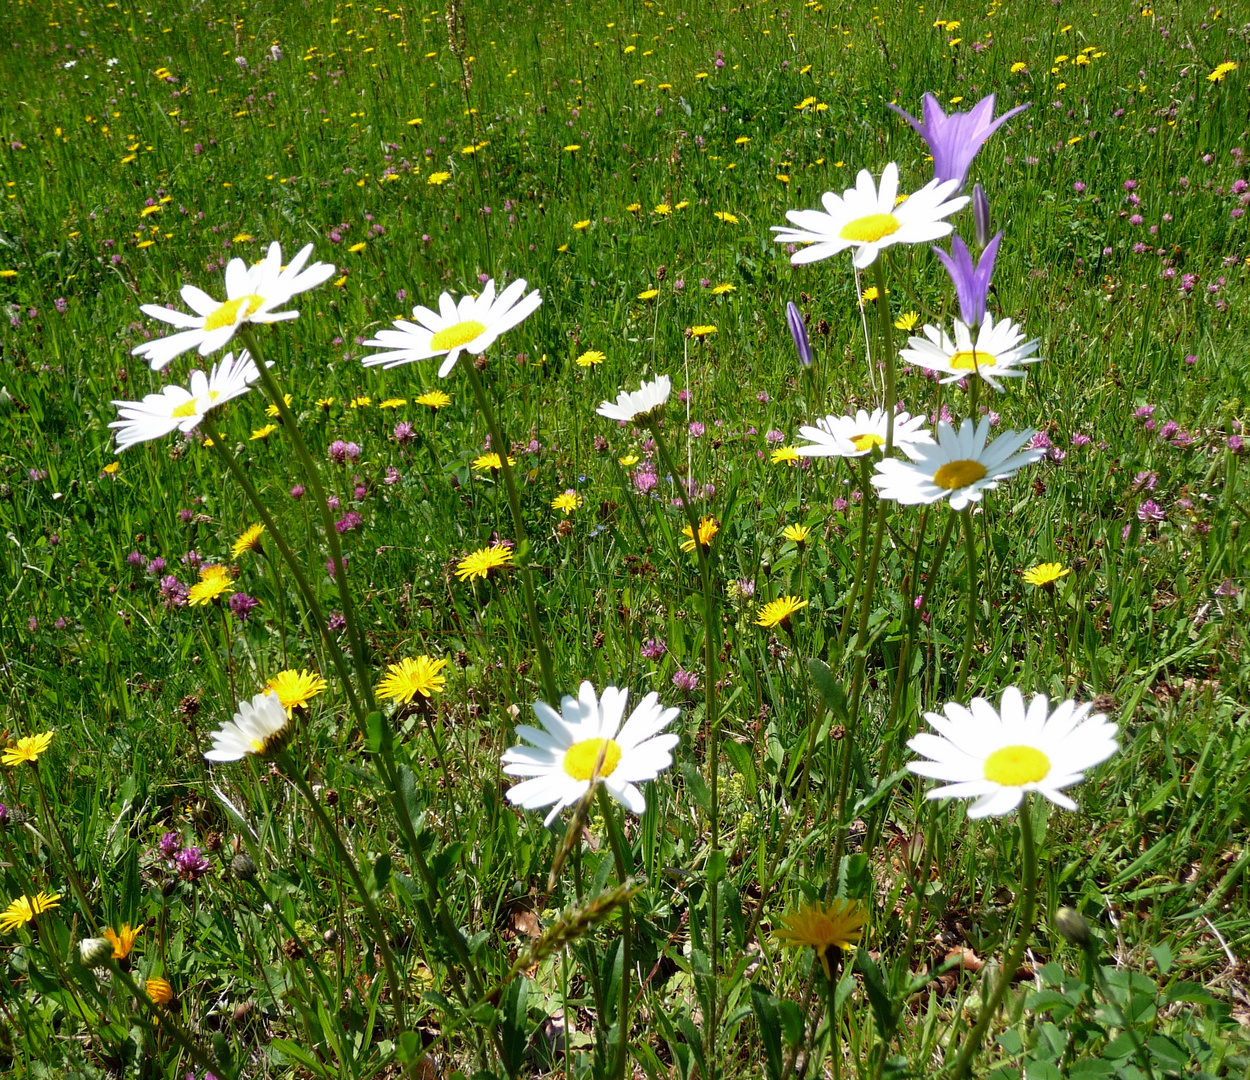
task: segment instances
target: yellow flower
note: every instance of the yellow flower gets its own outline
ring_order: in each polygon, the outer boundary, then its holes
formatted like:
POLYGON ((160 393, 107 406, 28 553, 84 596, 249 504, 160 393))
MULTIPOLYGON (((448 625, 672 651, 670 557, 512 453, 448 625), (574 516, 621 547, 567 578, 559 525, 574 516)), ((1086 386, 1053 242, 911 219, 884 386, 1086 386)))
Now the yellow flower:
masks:
POLYGON ((427 185, 438 186, 444 184, 451 178, 451 173, 443 171, 439 171, 431 174, 427 179, 427 185))
MULTIPOLYGON (((636 202, 630 204, 625 207, 628 212, 636 213, 641 211, 641 205, 636 202)), ((16 273, 15 271, 11 273, 16 273)))
POLYGON ((799 460, 800 456, 795 448, 791 446, 784 446, 777 449, 772 452, 770 459, 771 464, 793 464, 799 460))
POLYGON ((367 244, 363 241, 352 245, 347 249, 349 253, 358 253, 366 248, 367 244))
POLYGON ((110 476, 114 476, 119 472, 120 466, 120 462, 114 461, 103 467, 102 472, 110 476))
POLYGON ((711 292, 715 295, 724 295, 737 290, 735 285, 728 283, 721 283, 712 288, 711 292))
POLYGON ((217 601, 233 588, 234 582, 222 566, 204 567, 200 574, 201 580, 191 587, 187 596, 187 601, 190 606, 201 606, 217 601))
POLYGON ((911 331, 918 324, 920 317, 918 313, 914 311, 909 311, 900 315, 894 322, 894 327, 901 331, 911 331))
POLYGON ((247 529, 232 546, 232 558, 238 558, 244 553, 250 551, 262 551, 261 538, 265 531, 265 526, 261 524, 254 524, 247 529))
POLYGON ((1026 70, 1027 66, 1024 62, 1016 62, 1012 64, 1010 71, 1013 74, 1018 74, 1026 70))
POLYGON ((808 96, 793 107, 796 110, 802 110, 807 108, 816 103, 818 99, 813 96, 808 96))
POLYGON ((659 203, 654 207, 654 211, 657 215, 664 216, 671 214, 671 206, 666 203, 659 203))
POLYGON ((433 693, 443 693, 446 678, 438 673, 449 663, 446 659, 434 659, 422 654, 415 659, 405 658, 398 663, 388 664, 386 674, 379 683, 377 689, 377 696, 408 704, 417 694, 429 699, 433 693))
POLYGON ((379 409, 396 409, 407 404, 407 398, 390 398, 379 403, 379 409))
POLYGON ((1065 568, 1059 563, 1043 563, 1026 570, 1023 574, 1023 579, 1026 583, 1048 590, 1052 590, 1060 579, 1072 572, 1070 568, 1065 568))
POLYGON ((169 982, 163 978, 150 975, 145 981, 144 988, 152 1001, 159 1006, 166 1006, 172 1001, 173 991, 169 982))
POLYGON ((787 631, 791 629, 790 616, 799 609, 807 606, 809 602, 805 600, 801 600, 796 596, 785 596, 767 604, 760 610, 757 620, 757 625, 767 628, 771 628, 779 626, 787 631))
POLYGON ((747 136, 740 136, 735 139, 735 144, 740 146, 748 144, 751 140, 751 137, 747 136))
POLYGON ((17 276, 18 271, 13 269, 0 270, 0 278, 11 278, 17 276))
POLYGON ((318 674, 307 669, 287 669, 273 676, 266 684, 263 692, 276 695, 289 716, 295 708, 306 708, 310 700, 328 688, 328 683, 318 674))
POLYGON ((584 219, 574 223, 573 228, 578 231, 582 231, 588 228, 591 223, 590 219, 584 219))
POLYGON ((444 392, 436 390, 425 393, 416 398, 414 402, 415 404, 428 407, 435 411, 450 404, 452 399, 444 392))
POLYGON ((569 144, 564 147, 565 152, 574 153, 581 149, 580 144, 569 144))
POLYGON ((801 524, 787 526, 783 531, 782 535, 784 539, 792 541, 801 547, 809 540, 811 533, 810 528, 801 524))
POLYGON ((14 766, 29 762, 34 764, 40 755, 48 750, 55 733, 50 731, 20 738, 10 747, 5 750, 0 758, 0 763, 9 766, 14 766))
POLYGON ((325 398, 317 399, 316 403, 318 406, 327 410, 331 408, 336 403, 336 398, 332 397, 327 397, 325 398))
POLYGON ((684 200, 679 202, 675 205, 674 209, 678 210, 682 210, 689 206, 689 200, 684 200))
POLYGON ((605 354, 601 351, 592 349, 584 352, 576 358, 577 365, 582 367, 587 368, 603 363, 606 358, 605 354))
MULTIPOLYGON (((276 404, 270 403, 265 410, 266 415, 272 418, 277 418, 280 414, 280 410, 276 404)), ((291 394, 284 394, 285 405, 289 408, 293 400, 291 394)))
MULTIPOLYGON (((479 456, 473 460, 472 466, 475 471, 483 472, 488 471, 497 472, 502 469, 500 454, 489 452, 479 456)), ((512 466, 516 464, 515 460, 510 454, 507 459, 508 466, 512 466)))
POLYGON ((494 545, 474 551, 459 562, 455 572, 460 581, 467 581, 479 578, 486 578, 512 561, 512 550, 501 545, 494 545))
POLYGON ((1237 62, 1226 61, 1217 65, 1207 76, 1207 80, 1213 83, 1218 82, 1222 82, 1228 74, 1237 69, 1237 62))
POLYGON ((41 892, 34 897, 24 895, 12 901, 0 915, 0 931, 11 932, 28 923, 37 915, 59 906, 60 894, 41 892))
POLYGON ((579 508, 582 504, 582 499, 574 490, 569 489, 552 499, 551 507, 556 510, 561 510, 567 516, 579 508))
POLYGON ((717 332, 717 327, 714 325, 697 325, 690 328, 687 332, 691 338, 701 338, 717 332))
POLYGON ((714 216, 726 224, 736 225, 740 222, 738 218, 734 213, 723 211, 715 211, 714 216))
POLYGON ((659 294, 659 289, 647 289, 640 293, 639 293, 637 298, 644 301, 656 298, 659 294))
POLYGON ((132 950, 138 935, 145 927, 132 928, 129 923, 124 923, 119 931, 115 931, 110 927, 106 927, 102 932, 102 936, 113 945, 113 959, 122 960, 126 959, 132 950))
POLYGON ((371 396, 363 395, 354 398, 350 403, 350 407, 354 409, 368 407, 372 402, 371 396))
POLYGON ((867 919, 867 914, 861 902, 836 899, 826 903, 814 902, 802 904, 798 910, 782 917, 781 926, 774 934, 782 948, 813 947, 827 978, 833 978, 830 962, 830 953, 835 964, 840 960, 840 954, 858 942, 867 919))
POLYGON ((637 464, 640 459, 637 454, 629 453, 618 458, 618 462, 622 467, 627 468, 637 464))
POLYGON ((249 441, 265 441, 277 428, 277 424, 268 424, 260 428, 252 431, 249 441))
POLYGON ((140 213, 141 218, 147 217, 157 213, 163 208, 159 205, 152 205, 144 208, 140 213))
MULTIPOLYGON (((712 541, 719 531, 719 523, 713 517, 705 517, 700 520, 698 531, 698 543, 705 551, 709 548, 712 541)), ((688 524, 683 531, 683 535, 688 538, 680 544, 682 551, 695 551, 695 541, 691 528, 688 524)))

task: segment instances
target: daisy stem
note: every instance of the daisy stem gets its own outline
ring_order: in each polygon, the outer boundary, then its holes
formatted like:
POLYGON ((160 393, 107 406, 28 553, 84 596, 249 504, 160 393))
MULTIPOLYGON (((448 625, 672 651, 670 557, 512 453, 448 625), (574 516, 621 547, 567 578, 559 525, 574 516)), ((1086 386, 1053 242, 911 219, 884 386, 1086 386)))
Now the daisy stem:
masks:
POLYGON ((971 505, 961 511, 964 538, 968 580, 967 617, 962 655, 956 683, 955 699, 961 698, 965 690, 971 657, 973 640, 976 628, 977 583, 976 547, 971 516, 971 505))
POLYGON ((983 1008, 973 1028, 965 1040, 955 1064, 951 1080, 962 1080, 974 1060, 990 1024, 1002 1004, 1025 952, 1034 917, 1037 868, 1037 859, 1029 806, 1029 794, 1025 792, 1019 807, 1019 822, 1023 863, 1021 880, 1022 894, 1018 934, 1010 953, 1006 956, 990 999, 983 1008))
POLYGON ((277 755, 277 760, 289 782, 301 792, 323 833, 334 849, 339 861, 347 871, 360 898, 374 938, 373 943, 381 954, 388 981, 394 993, 398 1024, 404 1026, 405 985, 399 981, 394 959, 380 915, 361 876, 354 857, 348 852, 336 827, 329 819, 317 798, 293 761, 284 751, 277 755))
MULTIPOLYGON (((628 1053, 632 931, 632 906, 628 898, 622 908, 622 941, 623 953, 618 1012, 619 1036, 619 1045, 614 1074, 620 1080, 626 1076, 628 1053)), ((600 783, 596 788, 601 811, 606 822, 618 880, 622 888, 628 887, 629 877, 629 867, 625 854, 625 840, 606 786, 600 783)))
POLYGON ((276 407, 296 453, 305 472, 320 514, 351 645, 352 661, 368 713, 377 710, 366 661, 365 647, 356 620, 338 533, 335 528, 317 467, 311 457, 296 420, 285 400, 285 396, 265 363, 254 334, 245 326, 240 333, 255 362, 266 391, 276 407))
POLYGON ((277 525, 267 506, 234 456, 226 446, 221 435, 206 413, 200 423, 212 446, 257 512, 291 572, 308 607, 318 632, 325 643, 349 702, 351 709, 363 730, 364 715, 341 651, 329 630, 318 601, 298 560, 277 525))
MULTIPOLYGON (((468 379, 478 406, 486 422, 491 438, 492 449, 498 453, 518 548, 528 549, 528 539, 517 491, 508 461, 509 444, 495 414, 473 360, 463 353, 460 364, 468 379)), ((522 580, 525 604, 535 650, 539 662, 545 695, 550 702, 560 700, 545 639, 539 619, 532 571, 527 557, 517 561, 522 580)))
POLYGON ((861 522, 860 535, 852 587, 847 603, 838 640, 838 655, 844 649, 863 576, 864 563, 868 549, 869 511, 865 501, 869 487, 869 467, 867 454, 860 461, 861 522))

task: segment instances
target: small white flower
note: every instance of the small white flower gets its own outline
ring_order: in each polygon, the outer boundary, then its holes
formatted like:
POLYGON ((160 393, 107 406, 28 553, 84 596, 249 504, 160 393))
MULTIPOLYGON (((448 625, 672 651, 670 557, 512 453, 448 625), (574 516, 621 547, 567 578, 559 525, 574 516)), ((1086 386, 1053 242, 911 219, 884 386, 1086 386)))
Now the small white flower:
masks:
POLYGON ((462 352, 482 355, 501 334, 517 325, 536 310, 542 302, 537 290, 524 296, 527 281, 518 278, 496 297, 494 279, 487 281, 480 296, 465 295, 457 303, 448 292, 441 293, 438 313, 418 304, 413 310, 414 323, 404 320, 394 320, 395 330, 382 330, 363 344, 386 350, 369 356, 362 361, 368 367, 381 365, 388 368, 441 355, 446 357, 439 369, 439 377, 444 378, 451 372, 462 352))
POLYGON ((120 62, 118 58, 111 58, 106 61, 106 67, 111 69, 119 64, 120 62))
MULTIPOLYGON (((877 448, 885 446, 888 426, 888 416, 884 409, 877 408, 871 414, 860 408, 854 417, 848 415, 838 416, 832 415, 816 420, 814 425, 802 426, 799 433, 812 443, 796 447, 798 455, 806 457, 862 457, 877 448)), ((922 415, 912 416, 906 412, 895 413, 893 428, 893 445, 910 458, 916 459, 918 445, 929 445, 933 443, 932 435, 923 427, 925 419, 922 415)))
POLYGON ((854 264, 859 270, 871 266, 882 248, 902 243, 911 244, 925 243, 947 236, 954 227, 942 219, 962 209, 970 199, 966 196, 953 197, 959 186, 958 179, 939 182, 936 178, 897 205, 898 167, 891 162, 883 171, 879 190, 867 169, 859 171, 855 188, 846 189, 841 197, 829 191, 821 198, 825 210, 791 210, 785 216, 796 228, 774 226, 776 243, 807 244, 790 258, 794 266, 822 260, 849 248, 855 248, 854 264))
POLYGON ((671 393, 671 379, 666 375, 661 375, 649 383, 644 381, 636 392, 620 391, 615 403, 604 400, 597 410, 598 415, 614 420, 628 422, 636 422, 649 416, 666 403, 671 393))
POLYGON ((982 491, 995 489, 999 483, 1024 466, 1040 459, 1045 451, 1032 449, 1017 453, 1034 434, 1029 428, 1020 433, 1008 431, 986 446, 991 421, 986 416, 974 427, 971 419, 964 419, 957 433, 945 420, 938 423, 936 444, 915 446, 916 453, 914 463, 888 458, 878 462, 871 482, 882 498, 909 504, 933 503, 949 496, 951 508, 958 511, 982 499, 982 491))
POLYGON ((249 701, 241 701, 232 721, 223 722, 221 729, 211 733, 213 746, 203 757, 213 762, 236 761, 253 754, 264 756, 280 746, 285 737, 288 720, 287 713, 277 695, 262 692, 249 701))
POLYGON ((1039 340, 1024 341, 1023 329, 1008 319, 1001 319, 996 323, 988 314, 979 328, 974 344, 971 328, 957 318, 954 322, 954 341, 943 331, 932 325, 922 327, 924 337, 914 336, 909 339, 909 347, 900 351, 905 362, 945 375, 939 381, 943 383, 956 382, 969 375, 977 374, 997 390, 1003 390, 997 380, 1004 377, 1023 377, 1025 371, 1013 369, 1020 365, 1037 363, 1043 358, 1034 355, 1039 340))
POLYGON ((577 802, 587 792, 596 764, 603 758, 597 775, 610 795, 634 814, 643 814, 647 803, 635 783, 653 779, 672 764, 671 750, 679 740, 676 734, 659 734, 680 714, 677 708, 661 708, 656 692, 648 693, 621 727, 629 691, 608 685, 599 700, 590 681, 583 681, 577 698, 565 696, 562 701, 562 715, 542 700, 532 706, 542 728, 519 724, 516 729, 518 737, 534 745, 513 746, 502 755, 506 775, 530 777, 507 790, 508 800, 528 810, 555 804, 543 822, 549 825, 562 809, 577 802))
POLYGON ((1073 700, 1064 701, 1050 714, 1046 695, 1035 695, 1026 707, 1018 687, 1005 688, 998 711, 984 698, 974 698, 968 708, 951 701, 944 706, 945 716, 927 711, 925 718, 938 734, 922 732, 907 742, 910 749, 930 760, 908 762, 907 768, 915 774, 948 782, 946 786, 930 789, 927 799, 976 798, 968 812, 970 818, 1007 814, 1018 806, 1025 791, 1036 791, 1063 808, 1076 811, 1077 805, 1061 791, 1083 780, 1085 771, 1112 756, 1118 748, 1115 726, 1101 712, 1089 716, 1092 704, 1077 705, 1073 700))
POLYGON ((309 243, 284 268, 279 243, 273 242, 263 260, 249 269, 239 257, 230 261, 225 270, 226 301, 219 302, 195 286, 185 284, 181 290, 182 299, 196 314, 190 315, 158 305, 142 305, 141 310, 149 316, 179 328, 182 332, 140 344, 131 353, 146 358, 154 370, 160 370, 176 357, 194 348, 204 357, 226 345, 241 326, 247 323, 269 323, 298 318, 299 311, 276 311, 294 296, 322 284, 335 272, 334 265, 319 262, 303 268, 313 249, 309 243))
POLYGON ((140 443, 156 439, 177 430, 188 432, 197 427, 203 415, 212 409, 246 393, 259 376, 259 372, 248 351, 242 350, 236 360, 234 353, 227 353, 220 363, 214 366, 207 377, 198 369, 191 372, 189 389, 181 386, 165 386, 160 393, 146 395, 142 401, 113 400, 113 404, 119 408, 119 419, 108 424, 115 432, 118 451, 140 443))

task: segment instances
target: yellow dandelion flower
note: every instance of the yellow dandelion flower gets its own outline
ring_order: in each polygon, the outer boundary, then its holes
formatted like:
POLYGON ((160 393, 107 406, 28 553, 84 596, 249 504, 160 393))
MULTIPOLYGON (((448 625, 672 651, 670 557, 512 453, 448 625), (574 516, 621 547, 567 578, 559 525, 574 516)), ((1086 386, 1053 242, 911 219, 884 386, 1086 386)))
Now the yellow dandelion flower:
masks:
POLYGON ((714 216, 725 224, 735 225, 739 224, 739 219, 735 214, 725 211, 715 211, 714 216))
POLYGON ((102 472, 109 476, 115 476, 120 470, 120 461, 113 461, 103 467, 102 472))
POLYGON ((742 146, 747 144, 751 141, 751 137, 747 136, 740 136, 735 139, 735 145, 742 146))
POLYGON ((648 289, 638 294, 638 299, 645 301, 655 299, 659 294, 659 289, 648 289))
POLYGON ((642 208, 640 204, 636 202, 626 205, 626 210, 629 212, 636 213, 640 212, 642 208))
POLYGON ((238 558, 245 552, 262 550, 261 538, 265 532, 265 525, 257 523, 251 526, 238 538, 232 547, 232 558, 238 558))
POLYGON ((445 677, 438 673, 449 663, 446 659, 434 659, 423 654, 414 659, 406 657, 397 663, 388 664, 386 674, 377 685, 377 696, 407 704, 417 695, 428 699, 435 693, 444 692, 445 677))
POLYGON ((1238 66, 1236 62, 1226 61, 1217 65, 1207 76, 1207 81, 1214 83, 1223 81, 1227 75, 1236 70, 1238 66))
POLYGON ((791 541, 801 547, 808 542, 811 532, 809 527, 799 524, 787 526, 783 531, 782 535, 785 540, 791 541))
POLYGON ((654 208, 654 213, 661 216, 667 216, 671 214, 672 210, 671 206, 666 203, 659 203, 654 208))
MULTIPOLYGON (((705 550, 709 548, 712 541, 719 531, 719 524, 714 517, 705 517, 700 520, 698 531, 698 545, 705 550)), ((695 540, 690 526, 688 525, 683 529, 683 534, 687 539, 681 543, 681 550, 689 552, 695 550, 695 540)))
POLYGON ((361 395, 352 399, 349 406, 354 409, 369 407, 372 403, 372 396, 365 395, 361 395))
POLYGON ((0 278, 12 278, 17 276, 18 271, 13 269, 0 270, 0 278))
POLYGON ((150 998, 156 1005, 164 1007, 172 1001, 173 991, 169 982, 163 978, 150 975, 145 981, 144 988, 150 998))
POLYGON ((0 930, 7 933, 15 930, 33 920, 37 915, 59 906, 60 894, 41 892, 32 897, 24 895, 12 901, 0 915, 0 930))
POLYGON ((580 150, 581 148, 580 144, 571 144, 564 146, 564 151, 570 153, 574 153, 580 150))
POLYGON ((249 441, 264 441, 268 439, 270 435, 279 428, 276 424, 268 424, 260 428, 252 431, 249 441))
POLYGON ((717 327, 714 325, 696 325, 687 330, 688 335, 692 338, 701 338, 706 337, 717 332, 717 327))
POLYGON ((220 601, 221 597, 233 589, 234 581, 222 567, 210 567, 201 571, 201 580, 191 587, 187 595, 188 606, 201 606, 220 601), (215 571, 210 574, 205 571, 215 571))
POLYGON ((416 398, 414 403, 418 405, 427 407, 435 411, 450 404, 452 399, 443 391, 431 391, 416 398))
POLYGON ((397 409, 407 404, 407 398, 389 398, 379 403, 379 409, 397 409))
POLYGON ((486 578, 512 562, 513 550, 502 545, 492 545, 469 554, 458 563, 455 574, 462 582, 482 578, 486 578))
MULTIPOLYGON (((472 467, 475 471, 482 472, 490 471, 497 472, 503 468, 499 453, 489 452, 479 456, 473 460, 472 467)), ((507 459, 508 466, 512 466, 516 464, 515 460, 510 454, 507 459)))
POLYGON ((787 631, 791 629, 790 616, 802 608, 808 606, 808 601, 800 599, 796 596, 784 596, 765 605, 760 611, 756 621, 757 625, 766 628, 780 627, 787 631))
POLYGON ((349 253, 358 253, 364 250, 367 246, 366 242, 362 241, 352 245, 347 249, 349 253))
POLYGON ((781 927, 773 934, 783 948, 813 947, 822 965, 826 978, 833 979, 830 960, 837 964, 842 953, 858 943, 867 920, 867 914, 861 902, 836 899, 827 903, 813 902, 803 904, 797 910, 782 917, 781 927))
POLYGON ((328 683, 318 673, 305 669, 287 669, 270 678, 266 684, 263 693, 276 695, 289 716, 295 708, 306 708, 311 699, 328 689, 328 683))
POLYGON ((1022 576, 1024 581, 1028 584, 1048 590, 1052 590, 1060 579, 1071 573, 1071 569, 1063 567, 1061 563, 1051 563, 1039 564, 1025 571, 1022 576))
MULTIPOLYGON (((276 403, 270 403, 265 410, 266 415, 272 418, 276 418, 280 416, 280 411, 276 403)), ((291 406, 293 399, 291 394, 283 394, 285 404, 288 408, 291 406)))
POLYGON ((592 349, 584 352, 576 358, 577 365, 584 368, 587 368, 601 364, 605 361, 606 356, 602 351, 592 349))
POLYGON ((433 186, 441 186, 451 179, 451 173, 444 171, 438 171, 431 174, 427 179, 427 184, 433 186))
POLYGON ((132 950, 137 937, 145 927, 132 928, 129 923, 123 923, 120 930, 115 931, 110 927, 106 927, 102 932, 102 936, 113 945, 113 959, 120 960, 126 959, 132 950))
POLYGON ((894 322, 894 327, 902 331, 911 331, 919 323, 920 317, 918 313, 914 311, 909 311, 900 315, 894 322))
POLYGON ((800 456, 795 448, 791 446, 780 447, 773 451, 770 457, 770 462, 775 465, 782 464, 792 464, 800 460, 800 456))
POLYGON ((724 295, 736 291, 736 286, 729 283, 721 283, 712 288, 711 291, 714 295, 724 295))
POLYGON ((582 506, 583 499, 573 489, 569 489, 552 499, 551 505, 552 509, 563 511, 566 517, 582 506))
POLYGON ((1018 74, 1026 70, 1027 66, 1024 62, 1016 62, 1012 64, 1010 71, 1013 74, 1018 74))
POLYGON ((46 732, 20 738, 11 746, 4 750, 3 754, 0 758, 0 763, 10 766, 36 762, 39 756, 48 750, 54 736, 55 732, 46 732))
POLYGON ((319 407, 328 410, 336 403, 336 397, 327 397, 325 398, 317 399, 316 404, 319 407))
POLYGON ((589 227, 591 223, 591 219, 584 219, 574 223, 573 226, 574 230, 579 231, 583 231, 589 227))

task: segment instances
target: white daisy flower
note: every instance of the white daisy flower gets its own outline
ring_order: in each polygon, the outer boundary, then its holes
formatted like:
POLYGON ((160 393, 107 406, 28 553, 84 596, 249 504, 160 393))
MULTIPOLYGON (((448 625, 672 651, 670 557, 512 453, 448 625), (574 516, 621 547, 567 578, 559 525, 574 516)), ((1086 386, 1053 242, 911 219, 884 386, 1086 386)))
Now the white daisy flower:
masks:
POLYGON ((158 305, 144 304, 140 309, 149 316, 179 328, 182 332, 144 343, 132 350, 132 354, 144 357, 154 370, 160 370, 176 357, 194 348, 204 357, 226 345, 241 326, 247 323, 269 323, 298 318, 299 311, 276 311, 295 295, 320 285, 336 272, 333 265, 319 262, 304 268, 314 246, 308 243, 286 266, 282 265, 280 243, 273 242, 263 260, 250 268, 238 257, 230 261, 225 270, 226 301, 220 302, 195 286, 185 284, 181 290, 182 299, 196 314, 190 315, 158 305))
MULTIPOLYGON (((878 447, 884 447, 887 441, 888 415, 884 409, 878 407, 871 414, 860 408, 854 417, 830 415, 816 420, 814 425, 802 426, 799 433, 812 443, 796 447, 798 455, 806 457, 862 457, 878 447)), ((906 412, 895 413, 893 428, 893 446, 914 460, 918 456, 917 445, 931 445, 934 439, 924 425, 925 419, 922 415, 912 416, 906 412)))
POLYGON ((181 386, 165 386, 160 393, 146 395, 142 401, 115 400, 111 403, 119 409, 119 419, 108 424, 116 433, 116 443, 119 451, 139 443, 160 438, 176 430, 187 432, 197 427, 203 415, 212 409, 246 393, 259 376, 259 372, 248 351, 242 350, 236 359, 233 353, 227 353, 220 363, 214 366, 207 376, 198 369, 191 372, 189 389, 181 386))
POLYGON ((526 282, 523 278, 514 281, 496 297, 494 280, 490 279, 478 297, 464 295, 457 304, 448 292, 441 293, 438 313, 418 304, 412 311, 417 324, 404 320, 394 320, 395 330, 383 330, 363 344, 384 349, 363 359, 364 366, 383 366, 388 368, 441 355, 446 357, 439 369, 439 377, 444 378, 451 372, 462 352, 482 355, 501 334, 517 325, 536 310, 542 302, 537 289, 525 296, 526 282))
POLYGON ((264 756, 281 746, 287 734, 288 715, 278 696, 262 692, 249 701, 241 701, 232 721, 224 722, 220 729, 211 733, 213 747, 203 755, 208 760, 214 762, 236 761, 253 754, 264 756))
POLYGON ((671 393, 671 378, 666 375, 661 375, 649 383, 644 381, 636 392, 620 391, 615 403, 604 400, 597 410, 597 414, 612 420, 627 422, 637 422, 652 415, 666 403, 671 393))
POLYGON ((1045 451, 1033 449, 1018 453, 1034 434, 1030 428, 1022 432, 1007 431, 986 446, 991 421, 984 416, 975 427, 970 419, 964 419, 957 433, 945 420, 938 423, 936 444, 915 446, 916 454, 914 463, 888 458, 877 463, 871 481, 881 497, 905 504, 933 503, 949 497, 951 508, 958 511, 982 499, 982 491, 995 489, 999 483, 1024 466, 1040 459, 1045 451))
POLYGON ((952 233, 953 226, 942 219, 962 209, 970 199, 966 196, 953 197, 959 186, 958 180, 939 181, 935 179, 896 205, 898 186, 898 167, 892 162, 883 171, 879 190, 867 169, 859 171, 855 187, 845 190, 842 196, 829 191, 821 198, 825 210, 791 210, 785 216, 796 228, 774 226, 776 243, 807 244, 790 258, 793 266, 819 261, 849 248, 855 248, 854 264, 859 270, 871 266, 882 248, 902 243, 911 244, 926 243, 952 233))
POLYGON ((519 724, 516 735, 534 745, 513 746, 502 754, 506 775, 532 777, 508 789, 508 800, 528 810, 554 804, 543 822, 548 826, 564 808, 577 802, 587 792, 594 769, 602 756, 598 776, 610 795, 634 814, 643 814, 647 803, 636 785, 638 781, 651 780, 672 764, 671 750, 679 740, 677 735, 659 733, 679 715, 678 708, 662 708, 654 691, 644 698, 620 727, 629 691, 608 685, 599 700, 590 681, 581 682, 577 699, 566 695, 562 701, 562 715, 541 700, 532 707, 543 728, 519 724))
POLYGON ((907 742, 910 749, 930 760, 908 762, 907 768, 915 774, 948 782, 927 792, 928 799, 976 798, 967 815, 972 818, 1006 814, 1018 807, 1025 791, 1036 791, 1064 809, 1077 810, 1077 805, 1061 791, 1083 780, 1085 771, 1117 752, 1116 728, 1101 712, 1089 716, 1092 704, 1077 705, 1073 700, 1064 701, 1050 714, 1046 695, 1036 695, 1026 706, 1018 687, 1005 688, 998 711, 984 698, 974 698, 968 708, 953 702, 944 705, 944 716, 927 711, 925 718, 938 734, 920 733, 907 742))
POLYGON ((971 328, 958 318, 954 322, 954 342, 942 329, 926 324, 922 329, 924 337, 913 336, 909 340, 910 347, 900 351, 905 362, 945 375, 939 381, 943 383, 956 382, 971 374, 977 374, 997 390, 1003 390, 997 380, 1004 377, 1023 377, 1023 370, 1012 370, 1019 365, 1038 363, 1043 357, 1033 355, 1039 343, 1037 339, 1025 341, 1022 328, 1005 317, 996 323, 988 314, 980 326, 974 344, 971 328))

